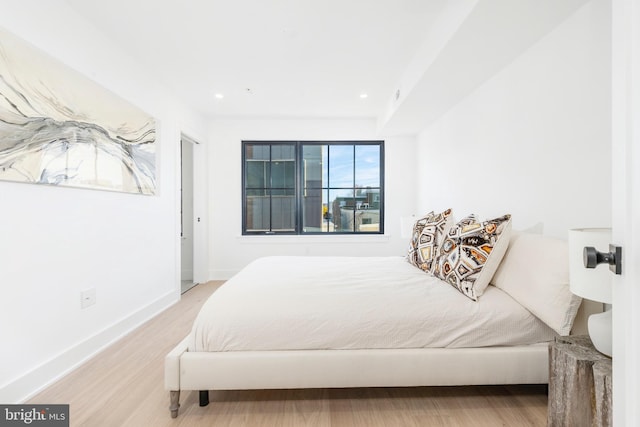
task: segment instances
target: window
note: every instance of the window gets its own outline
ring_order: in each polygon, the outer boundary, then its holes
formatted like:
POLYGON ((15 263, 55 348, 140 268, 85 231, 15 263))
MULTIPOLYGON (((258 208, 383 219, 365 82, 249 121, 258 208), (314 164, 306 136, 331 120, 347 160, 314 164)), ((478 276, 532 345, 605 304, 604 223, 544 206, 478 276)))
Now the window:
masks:
POLYGON ((334 142, 274 142, 242 141, 243 190, 243 234, 383 234, 384 202, 383 186, 384 176, 384 143, 380 141, 334 142))

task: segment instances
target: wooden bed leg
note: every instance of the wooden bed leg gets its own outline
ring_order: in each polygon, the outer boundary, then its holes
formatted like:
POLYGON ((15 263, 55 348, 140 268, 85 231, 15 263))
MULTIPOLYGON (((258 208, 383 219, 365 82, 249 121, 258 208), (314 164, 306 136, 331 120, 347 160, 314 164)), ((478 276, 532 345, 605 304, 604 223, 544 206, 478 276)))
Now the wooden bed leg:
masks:
POLYGON ((180 406, 179 402, 180 392, 181 391, 170 391, 170 404, 171 418, 176 418, 178 414, 178 410, 180 406))
POLYGON ((202 407, 207 406, 209 403, 209 391, 207 390, 200 390, 199 393, 199 406, 202 407))

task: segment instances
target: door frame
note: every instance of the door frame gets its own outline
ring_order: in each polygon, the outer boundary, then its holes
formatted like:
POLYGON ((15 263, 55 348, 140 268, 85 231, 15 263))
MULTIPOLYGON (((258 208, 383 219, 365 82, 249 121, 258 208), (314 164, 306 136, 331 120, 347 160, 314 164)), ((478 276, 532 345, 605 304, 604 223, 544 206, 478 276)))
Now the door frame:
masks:
MULTIPOLYGON (((193 143, 193 157, 192 161, 193 175, 193 279, 194 283, 203 283, 208 281, 208 230, 207 171, 206 166, 207 158, 206 145, 200 142, 200 140, 191 136, 184 131, 180 133, 180 145, 179 150, 181 150, 182 140, 186 140, 193 143)), ((176 179, 178 180, 178 198, 176 204, 179 216, 181 209, 180 186, 182 171, 182 160, 180 155, 179 167, 176 179)), ((178 265, 181 271, 181 250, 179 250, 179 261, 178 265)), ((180 228, 178 227, 178 237, 181 246, 180 228)), ((177 287, 180 289, 180 279, 177 287)))
POLYGON ((623 247, 622 275, 613 277, 613 423, 620 426, 640 425, 640 409, 637 403, 640 397, 640 233, 640 138, 640 5, 634 0, 613 0, 612 6, 612 209, 613 243, 623 247))

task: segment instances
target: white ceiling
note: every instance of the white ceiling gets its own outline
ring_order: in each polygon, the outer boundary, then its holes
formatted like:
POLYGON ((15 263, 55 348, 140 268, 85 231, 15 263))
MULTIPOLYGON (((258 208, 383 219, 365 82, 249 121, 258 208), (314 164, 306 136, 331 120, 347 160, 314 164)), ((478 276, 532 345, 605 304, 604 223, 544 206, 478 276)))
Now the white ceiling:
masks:
POLYGON ((502 69, 557 26, 589 0, 213 0, 66 0, 83 18, 92 23, 117 45, 151 72, 155 79, 194 109, 208 117, 376 118, 380 135, 416 134, 502 69))
POLYGON ((234 117, 378 117, 383 113, 408 65, 424 40, 448 0, 110 0, 66 0, 76 11, 102 31, 121 48, 140 61, 165 85, 187 104, 206 115, 234 117), (215 93, 223 93, 224 99, 215 99, 215 93), (368 93, 367 99, 360 99, 360 93, 368 93))

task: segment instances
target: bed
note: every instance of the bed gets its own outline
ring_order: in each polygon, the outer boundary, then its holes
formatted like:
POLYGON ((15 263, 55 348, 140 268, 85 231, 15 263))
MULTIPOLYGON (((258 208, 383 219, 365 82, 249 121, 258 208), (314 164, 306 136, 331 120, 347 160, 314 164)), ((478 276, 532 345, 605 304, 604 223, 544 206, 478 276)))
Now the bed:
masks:
POLYGON ((204 304, 189 335, 165 357, 165 388, 169 391, 171 417, 178 416, 180 390, 200 390, 200 406, 209 404, 208 390, 373 387, 511 384, 543 384, 548 382, 548 344, 555 336, 584 331, 587 314, 601 310, 600 305, 584 302, 578 314, 581 300, 568 292, 567 251, 566 242, 529 233, 511 233, 506 237, 508 246, 491 276, 491 282, 475 300, 464 295, 448 283, 418 268, 404 256, 378 257, 266 257, 254 261, 220 287, 204 304))

